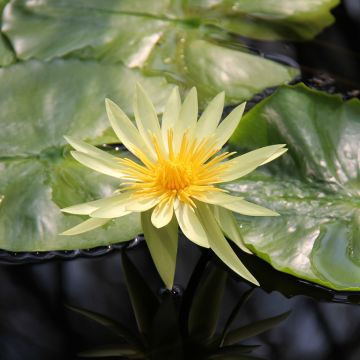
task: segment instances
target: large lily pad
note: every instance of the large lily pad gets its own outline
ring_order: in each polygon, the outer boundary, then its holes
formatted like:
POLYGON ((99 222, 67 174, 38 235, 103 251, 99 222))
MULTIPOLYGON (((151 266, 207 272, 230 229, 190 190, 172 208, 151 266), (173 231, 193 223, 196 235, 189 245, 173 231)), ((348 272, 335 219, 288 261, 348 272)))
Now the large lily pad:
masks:
POLYGON ((265 205, 279 212, 281 216, 277 218, 254 218, 238 217, 245 241, 256 254, 270 263, 277 269, 334 289, 347 290, 360 290, 360 242, 359 229, 360 193, 360 154, 359 150, 360 118, 360 101, 355 99, 345 102, 338 96, 327 95, 307 88, 303 85, 282 87, 273 95, 257 105, 245 116, 231 140, 231 145, 252 148, 278 143, 287 143, 290 151, 268 168, 268 172, 256 173, 236 183, 227 185, 227 188, 258 203, 265 205))
MULTIPOLYGON (((110 195, 118 187, 118 181, 91 171, 70 158, 63 135, 70 135, 98 142, 104 138, 104 131, 109 127, 105 112, 104 99, 107 96, 117 101, 131 116, 132 99, 135 82, 140 80, 159 109, 168 96, 172 87, 161 77, 143 77, 137 70, 130 70, 120 65, 113 66, 75 60, 56 60, 48 63, 33 61, 17 64, 0 70, 0 104, 2 111, 0 119, 0 204, 0 248, 15 251, 41 251, 45 250, 85 248, 129 240, 142 231, 138 216, 130 216, 110 224, 107 229, 99 229, 82 236, 66 238, 57 234, 81 221, 81 217, 64 215, 60 212, 60 208, 79 202, 110 195)), ((115 136, 109 133, 106 137, 107 141, 114 140, 115 136)))
POLYGON ((188 11, 193 14, 206 12, 205 19, 206 23, 215 25, 234 33, 252 38, 265 40, 288 39, 292 39, 299 40, 312 38, 327 26, 333 23, 334 19, 330 11, 333 7, 339 4, 340 0, 261 0, 257 1, 251 0, 190 0, 188 7, 188 11))
MULTIPOLYGON (((10 64, 15 61, 15 56, 10 47, 6 39, 2 33, 0 31, 0 66, 6 66, 10 64)), ((6 4, 7 4, 8 0, 0 0, 0 14, 2 14, 3 9, 6 4)), ((1 18, 0 20, 0 29, 1 27, 1 18)))
POLYGON ((191 2, 164 0, 129 0, 125 1, 113 0, 101 2, 95 0, 81 1, 63 1, 47 0, 39 2, 20 0, 15 0, 8 4, 4 12, 2 29, 10 40, 19 59, 26 60, 33 58, 44 60, 50 60, 57 57, 74 57, 82 59, 93 59, 109 64, 121 63, 130 68, 139 68, 146 75, 159 74, 186 88, 196 83, 200 90, 200 100, 206 100, 221 90, 225 90, 228 95, 228 101, 237 102, 246 99, 268 87, 275 86, 288 82, 298 74, 298 70, 252 53, 244 46, 234 49, 226 48, 230 36, 222 29, 207 25, 207 13, 212 11, 210 4, 194 18, 191 8, 191 2))

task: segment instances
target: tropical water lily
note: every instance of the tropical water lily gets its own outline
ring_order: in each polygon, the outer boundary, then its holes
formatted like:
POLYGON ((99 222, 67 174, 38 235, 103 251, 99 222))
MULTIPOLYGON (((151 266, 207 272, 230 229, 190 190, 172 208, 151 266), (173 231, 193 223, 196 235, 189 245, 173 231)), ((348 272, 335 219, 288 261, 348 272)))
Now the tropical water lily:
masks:
POLYGON ((238 106, 220 123, 225 97, 224 91, 217 95, 209 104, 198 120, 197 90, 192 88, 182 104, 178 88, 174 88, 165 106, 160 125, 155 108, 142 87, 138 84, 136 88, 134 107, 136 126, 112 100, 106 99, 106 109, 112 127, 120 140, 135 157, 124 158, 116 157, 82 141, 67 137, 68 141, 76 151, 71 152, 74 158, 84 165, 94 170, 121 179, 119 190, 109 197, 65 208, 61 210, 72 214, 89 215, 89 219, 63 233, 63 235, 76 235, 102 226, 113 219, 135 212, 141 213, 141 221, 146 241, 155 264, 163 280, 168 288, 172 288, 175 270, 179 227, 188 239, 202 247, 211 248, 220 259, 231 269, 249 281, 258 285, 257 281, 240 261, 226 239, 225 235, 237 244, 243 251, 250 252, 243 243, 239 229, 232 212, 253 216, 278 216, 276 212, 231 195, 218 185, 239 178, 283 154, 286 150, 284 144, 267 146, 239 156, 221 150, 238 125, 245 107, 245 103, 238 106))

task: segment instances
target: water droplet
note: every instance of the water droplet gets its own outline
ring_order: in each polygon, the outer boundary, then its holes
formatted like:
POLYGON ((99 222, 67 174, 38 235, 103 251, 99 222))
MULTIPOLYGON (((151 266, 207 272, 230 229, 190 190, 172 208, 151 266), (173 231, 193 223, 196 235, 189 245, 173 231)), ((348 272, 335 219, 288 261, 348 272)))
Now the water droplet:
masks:
POLYGON ((169 57, 166 58, 162 61, 166 64, 168 64, 172 62, 172 59, 169 57))
POLYGON ((296 231, 296 227, 295 226, 291 226, 288 228, 288 232, 291 233, 295 232, 296 231))

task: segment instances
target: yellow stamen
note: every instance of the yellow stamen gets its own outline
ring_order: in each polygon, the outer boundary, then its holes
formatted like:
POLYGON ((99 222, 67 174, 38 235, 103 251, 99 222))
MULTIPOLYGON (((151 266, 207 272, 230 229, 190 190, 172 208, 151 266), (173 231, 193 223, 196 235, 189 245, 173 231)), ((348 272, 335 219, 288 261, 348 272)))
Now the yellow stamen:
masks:
POLYGON ((219 155, 214 156, 218 151, 212 138, 204 138, 199 142, 195 140, 189 142, 189 131, 185 132, 180 143, 180 148, 176 153, 174 147, 174 136, 173 129, 169 129, 167 133, 167 142, 168 154, 164 154, 160 145, 159 140, 154 134, 150 135, 157 158, 154 162, 148 156, 135 147, 133 149, 133 153, 138 157, 142 164, 137 163, 129 159, 121 159, 120 161, 125 168, 124 171, 126 181, 124 190, 133 192, 134 196, 143 197, 158 197, 160 201, 158 206, 173 206, 175 200, 183 202, 194 208, 196 207, 193 197, 209 191, 225 191, 214 186, 214 184, 219 182, 221 173, 229 166, 223 161, 234 154, 226 152, 219 155))

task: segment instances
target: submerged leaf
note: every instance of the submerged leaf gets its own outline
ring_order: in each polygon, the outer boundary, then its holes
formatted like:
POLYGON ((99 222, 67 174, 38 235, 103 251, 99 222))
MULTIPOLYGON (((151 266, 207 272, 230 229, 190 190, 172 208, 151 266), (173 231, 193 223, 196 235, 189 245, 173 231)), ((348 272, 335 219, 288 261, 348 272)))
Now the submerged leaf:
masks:
POLYGON ((158 300, 144 279, 140 274, 137 269, 132 263, 124 250, 122 253, 122 268, 134 313, 140 334, 149 334, 152 324, 154 318, 160 302, 158 300))
POLYGON ((178 313, 174 303, 175 299, 170 293, 163 295, 162 301, 154 318, 151 332, 149 338, 151 348, 150 355, 150 360, 180 360, 184 359, 183 352, 184 349, 179 324, 178 313))
POLYGON ((276 326, 283 321, 289 316, 290 312, 287 312, 280 315, 266 319, 254 322, 242 327, 235 330, 229 332, 225 337, 224 342, 224 346, 227 346, 235 344, 245 339, 256 336, 266 331, 267 331, 276 326))
POLYGON ((140 359, 144 358, 143 353, 137 349, 129 345, 125 344, 124 345, 118 344, 112 345, 107 345, 88 350, 83 351, 76 354, 80 357, 89 358, 95 358, 118 357, 124 357, 128 359, 140 359))
POLYGON ((130 330, 121 324, 103 315, 84 309, 69 305, 65 305, 68 309, 79 314, 84 316, 92 320, 105 327, 118 336, 122 338, 130 344, 137 346, 138 344, 138 339, 132 334, 130 330))
POLYGON ((212 268, 207 276, 197 289, 190 310, 188 323, 189 329, 188 329, 190 337, 201 343, 208 343, 215 334, 220 314, 222 300, 226 283, 227 273, 218 267, 212 268))

